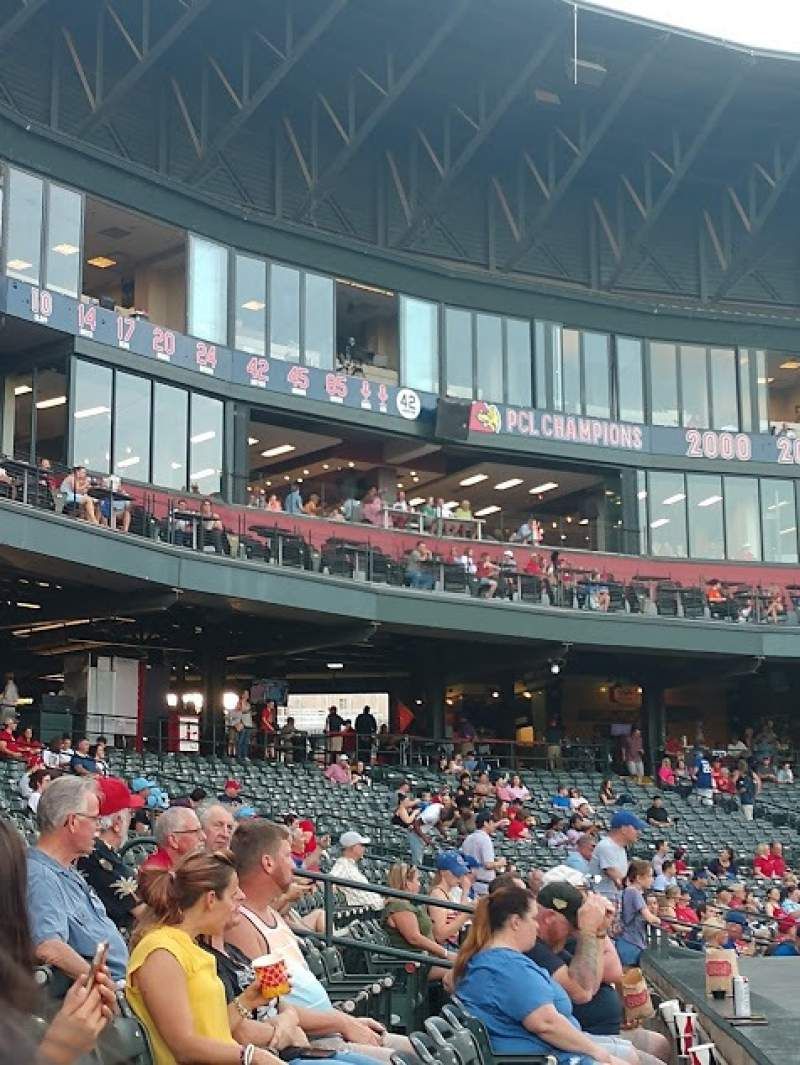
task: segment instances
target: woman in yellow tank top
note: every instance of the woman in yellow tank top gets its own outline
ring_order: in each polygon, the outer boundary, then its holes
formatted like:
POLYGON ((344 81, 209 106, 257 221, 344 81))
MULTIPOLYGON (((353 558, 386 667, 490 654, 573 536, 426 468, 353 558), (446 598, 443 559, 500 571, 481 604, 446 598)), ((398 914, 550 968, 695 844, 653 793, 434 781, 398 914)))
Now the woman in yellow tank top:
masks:
POLYGON ((188 856, 173 870, 155 870, 142 874, 139 890, 150 911, 135 933, 127 972, 126 997, 148 1033, 153 1051, 154 1065, 173 1065, 182 1060, 202 1061, 208 1065, 276 1065, 275 1055, 251 1045, 241 1046, 231 1035, 231 1020, 223 986, 217 975, 214 957, 197 944, 199 935, 220 936, 244 897, 230 857, 226 852, 214 854, 202 852, 188 856))

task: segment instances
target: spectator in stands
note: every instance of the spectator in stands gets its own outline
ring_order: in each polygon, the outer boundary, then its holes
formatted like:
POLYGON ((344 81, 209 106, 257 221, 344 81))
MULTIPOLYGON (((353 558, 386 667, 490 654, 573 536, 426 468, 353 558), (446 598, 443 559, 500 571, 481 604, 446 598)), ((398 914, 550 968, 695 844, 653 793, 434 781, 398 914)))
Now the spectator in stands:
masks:
POLYGON ((501 795, 498 787, 498 796, 509 801, 518 800, 525 803, 530 797, 530 791, 522 782, 520 775, 515 773, 511 778, 510 783, 505 786, 505 794, 501 795))
POLYGON ((787 871, 787 867, 783 852, 783 845, 778 841, 773 841, 770 845, 770 855, 772 859, 773 869, 773 876, 782 878, 786 876, 787 871))
POLYGON ((661 864, 661 870, 655 877, 652 884, 653 890, 657 892, 665 892, 668 887, 677 886, 677 881, 675 867, 675 863, 673 859, 667 858, 661 864))
POLYGON ((40 834, 36 845, 28 850, 27 908, 37 961, 62 971, 73 978, 87 973, 99 942, 109 940, 107 966, 113 979, 122 979, 127 961, 127 949, 116 927, 107 915, 103 905, 74 867, 78 859, 92 853, 100 815, 100 803, 94 779, 65 776, 53 782, 41 798, 37 812, 40 834))
POLYGON ((699 749, 696 753, 691 772, 695 794, 698 796, 702 805, 707 806, 713 805, 713 780, 710 761, 705 750, 699 749))
POLYGON ((743 816, 746 821, 752 821, 755 801, 761 790, 761 778, 747 762, 741 761, 736 782, 736 789, 743 816))
POLYGON ((3 724, 3 728, 0 732, 0 759, 7 760, 24 762, 27 760, 25 754, 19 750, 15 736, 18 721, 15 713, 5 715, 3 724))
POLYGON ((751 955, 755 954, 755 946, 749 935, 749 924, 746 915, 740 911, 731 909, 726 912, 724 919, 727 938, 722 945, 726 949, 734 949, 738 954, 751 955))
POLYGON ((558 719, 554 717, 548 721, 545 731, 546 760, 548 771, 561 770, 563 764, 562 751, 564 736, 564 730, 558 719))
POLYGON ((326 769, 324 774, 327 780, 333 783, 347 785, 352 784, 352 774, 349 762, 349 756, 343 753, 337 756, 337 760, 326 769))
POLYGON ((370 706, 365 705, 354 721, 354 726, 357 736, 357 750, 358 758, 366 764, 371 762, 373 738, 377 733, 378 725, 376 719, 372 713, 370 706))
POLYGON ((280 500, 276 494, 273 493, 269 495, 266 506, 266 510, 273 512, 281 512, 284 510, 280 500))
POLYGON ((320 512, 320 497, 315 493, 311 493, 303 508, 304 513, 309 516, 319 516, 320 512))
POLYGON ((651 862, 655 876, 660 874, 664 861, 666 861, 669 855, 669 840, 662 838, 655 840, 655 847, 651 862))
POLYGON ((95 501, 88 494, 91 484, 86 468, 82 466, 78 466, 63 479, 58 490, 60 495, 64 497, 65 504, 76 509, 80 517, 93 524, 97 524, 99 520, 95 501))
POLYGON ((711 873, 720 880, 736 880, 739 875, 738 865, 735 858, 734 851, 729 847, 723 847, 719 852, 717 857, 708 863, 708 868, 711 873))
POLYGON ((764 898, 763 907, 764 914, 772 920, 778 920, 787 915, 781 904, 781 892, 779 887, 771 887, 767 892, 764 898))
POLYGON ((410 588, 420 590, 433 590, 435 581, 433 573, 428 564, 432 562, 432 554, 426 543, 420 539, 413 549, 409 552, 406 565, 406 578, 410 588))
POLYGON ((624 737, 622 743, 623 758, 629 775, 640 783, 644 775, 643 746, 642 733, 638 727, 634 727, 628 736, 624 737))
POLYGON ((223 524, 217 513, 212 510, 211 500, 203 499, 200 504, 199 512, 200 516, 199 524, 201 549, 208 545, 212 546, 215 553, 222 555, 229 553, 223 524))
POLYGON ((111 1017, 115 1002, 113 990, 106 967, 101 969, 91 987, 87 988, 84 979, 76 980, 67 993, 63 1003, 44 1032, 36 1031, 38 1047, 25 1045, 26 1036, 35 1034, 28 1031, 27 1017, 31 1014, 42 1016, 53 1005, 45 1002, 32 976, 37 958, 26 909, 28 882, 25 844, 17 829, 6 819, 0 823, 0 867, 4 871, 0 883, 0 1002, 5 1023, 13 1016, 20 1016, 22 1030, 2 1033, 11 1056, 4 1059, 10 1062, 40 1062, 52 1065, 78 1065, 94 1048, 97 1039, 111 1017))
POLYGON ((232 850, 245 900, 240 909, 242 920, 228 931, 226 938, 249 959, 282 950, 289 957, 292 976, 292 988, 284 1001, 296 1009, 301 1026, 314 1045, 325 1045, 334 1050, 351 1050, 366 1054, 388 1065, 393 1051, 410 1053, 410 1044, 404 1037, 387 1034, 383 1026, 369 1018, 356 1018, 334 1008, 325 989, 309 969, 295 935, 272 905, 292 887, 294 874, 288 829, 256 817, 239 825, 232 841, 232 850))
POLYGON ((70 762, 70 771, 79 776, 99 776, 100 772, 96 760, 89 755, 90 745, 90 741, 84 737, 79 740, 75 747, 75 752, 70 762))
POLYGON ((483 552, 480 556, 476 570, 477 584, 477 597, 491 599, 497 594, 500 575, 500 570, 497 564, 490 559, 488 552, 483 552))
POLYGON ((41 756, 43 749, 43 744, 33 737, 33 729, 29 726, 23 729, 15 738, 18 751, 24 755, 28 761, 29 765, 34 765, 41 762, 41 756))
MULTIPOLYGON (((434 938, 432 921, 425 906, 414 903, 407 899, 387 898, 384 905, 382 919, 391 946, 407 950, 417 950, 434 957, 447 958, 451 952, 434 938)), ((403 861, 391 866, 387 875, 387 885, 394 890, 416 895, 420 893, 421 883, 418 868, 403 861)), ((429 980, 441 980, 448 970, 438 966, 432 966, 427 973, 429 980)))
POLYGON ((707 891, 709 879, 708 872, 703 866, 694 870, 687 886, 687 891, 692 906, 696 908, 702 905, 706 905, 708 901, 708 895, 707 891))
POLYGON ((236 807, 241 805, 243 801, 241 793, 242 789, 241 783, 234 778, 229 778, 225 783, 222 792, 218 794, 217 799, 218 802, 228 806, 236 807))
POLYGON ((773 875, 773 863, 770 854, 770 849, 768 843, 758 843, 755 848, 755 852, 753 862, 753 869, 754 875, 758 878, 771 878, 773 875))
POLYGON ((645 818, 650 825, 656 828, 660 828, 673 825, 668 812, 664 806, 663 798, 659 795, 655 795, 650 806, 645 813, 645 818))
POLYGON ((154 833, 158 848, 140 865, 140 871, 156 869, 170 869, 175 867, 182 857, 201 848, 204 842, 204 835, 198 816, 194 810, 183 807, 171 807, 160 815, 156 821, 154 833))
POLYGON ((378 526, 382 524, 382 514, 384 503, 380 491, 375 486, 369 488, 361 502, 361 515, 362 521, 378 526))
POLYGON ((618 900, 622 893, 628 870, 628 858, 625 848, 636 843, 641 832, 647 828, 646 824, 629 811, 620 811, 612 817, 608 834, 599 841, 595 848, 590 864, 590 872, 600 877, 596 890, 601 894, 613 901, 618 900))
POLYGON ((228 850, 236 825, 230 805, 217 802, 211 802, 199 807, 197 813, 204 836, 204 847, 210 853, 228 850))
POLYGON ((590 862, 596 845, 593 836, 587 833, 583 833, 575 842, 573 847, 569 849, 564 864, 586 876, 590 871, 590 862))
POLYGON ((790 784, 794 784, 794 773, 790 762, 785 761, 777 771, 776 778, 778 783, 790 784))
POLYGON ((791 915, 785 915, 777 921, 778 935, 766 951, 766 956, 800 957, 800 943, 798 943, 798 924, 796 918, 791 915))
POLYGON ((646 947, 646 928, 647 924, 658 926, 660 921, 656 913, 649 908, 645 901, 645 894, 653 885, 653 872, 650 863, 641 859, 632 859, 627 876, 627 885, 622 892, 620 904, 620 928, 615 942, 620 959, 625 966, 637 965, 642 952, 646 947))
POLYGON ((658 770, 657 775, 660 787, 665 790, 670 790, 675 788, 676 784, 676 779, 671 760, 668 756, 662 759, 661 764, 658 770))
POLYGON ((54 771, 48 769, 43 766, 34 770, 29 777, 29 781, 30 793, 27 798, 27 804, 29 809, 35 814, 42 795, 54 778, 54 771))
POLYGON ((461 852, 474 858, 479 862, 474 887, 474 894, 478 897, 487 892, 489 885, 496 875, 498 870, 502 872, 505 868, 506 862, 504 858, 496 858, 492 835, 498 826, 491 812, 481 811, 475 817, 476 830, 466 837, 461 846, 461 852))
MULTIPOLYGON (((347 831, 341 835, 339 841, 341 853, 330 870, 330 875, 336 877, 369 885, 369 881, 358 865, 365 854, 365 847, 372 841, 368 838, 355 831, 347 831)), ((384 897, 374 892, 357 888, 340 885, 336 889, 342 893, 348 906, 365 907, 370 911, 381 912, 384 906, 384 897)))
POLYGON ((599 789, 598 797, 601 804, 606 807, 613 805, 621 805, 625 802, 632 802, 631 797, 625 793, 618 796, 611 778, 604 778, 599 789))
POLYGON ((619 1064, 618 1051, 631 1060, 637 1060, 631 1046, 611 1037, 592 1037, 583 1032, 573 1014, 569 997, 560 985, 527 955, 537 940, 538 906, 532 892, 512 884, 488 895, 479 902, 470 932, 459 953, 453 973, 455 990, 467 1009, 486 1025, 493 1051, 497 1054, 553 1054, 560 1065, 577 1059, 583 1065, 598 1063, 619 1064))
MULTIPOLYGON (((429 892, 430 897, 448 901, 466 904, 468 900, 464 892, 464 884, 470 876, 470 870, 466 863, 464 856, 455 851, 440 851, 436 857, 437 872, 429 892)), ((469 912, 451 910, 428 905, 428 913, 431 921, 433 938, 439 943, 457 949, 458 945, 458 934, 471 917, 469 912)))
POLYGON ((397 804, 390 823, 406 830, 407 840, 413 863, 418 865, 422 864, 427 838, 423 835, 419 819, 420 815, 419 802, 409 793, 398 792, 397 799, 397 804))
POLYGON ((287 514, 294 515, 298 515, 303 513, 303 500, 301 495, 299 483, 295 481, 292 481, 284 500, 284 510, 287 514))
POLYGON ((113 777, 100 777, 97 782, 99 801, 99 834, 89 855, 79 858, 77 868, 104 905, 106 912, 118 928, 129 931, 135 918, 145 909, 138 898, 136 873, 121 858, 119 852, 127 841, 132 810, 143 807, 143 798, 131 793, 123 781, 113 777))

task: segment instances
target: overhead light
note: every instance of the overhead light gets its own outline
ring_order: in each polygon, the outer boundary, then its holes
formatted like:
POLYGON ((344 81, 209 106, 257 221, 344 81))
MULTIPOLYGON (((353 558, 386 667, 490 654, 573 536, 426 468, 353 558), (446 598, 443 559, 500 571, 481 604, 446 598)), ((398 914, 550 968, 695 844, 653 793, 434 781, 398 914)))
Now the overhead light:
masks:
POLYGON ((73 417, 77 420, 111 413, 110 407, 103 405, 99 405, 97 406, 74 411, 73 417))
POLYGON ((263 310, 266 306, 265 302, 253 299, 244 302, 240 308, 255 312, 263 310))
POLYGON ((305 469, 302 471, 304 476, 309 476, 310 471, 307 469, 305 469))
POLYGON ((497 690, 493 690, 491 694, 492 694, 492 698, 496 699, 500 697, 500 692, 497 690))
POLYGON ((425 502, 425 497, 414 497, 408 501, 410 506, 414 507, 419 505, 425 502))
POLYGON ((524 482, 522 478, 512 478, 494 485, 495 490, 503 491, 514 487, 524 482))
POLYGON ((40 604, 30 602, 22 601, 18 601, 16 604, 17 607, 27 609, 34 610, 38 610, 42 608, 40 604))
POLYGON ((325 463, 322 464, 322 469, 325 470, 329 470, 329 464, 325 463))
POLYGON ((347 464, 350 469, 354 468, 355 466, 355 462, 351 461, 350 460, 347 464))
POLYGON ((32 392, 32 387, 28 385, 21 385, 14 388, 14 395, 17 396, 27 394, 32 392))
POLYGON ((67 400, 67 396, 63 395, 40 401, 36 403, 36 409, 47 409, 52 408, 66 404, 67 400))
POLYGON ((253 446, 259 443, 259 442, 258 438, 252 437, 248 437, 248 444, 249 446, 253 446))
POLYGON ((334 280, 339 284, 369 292, 390 297, 396 295, 393 291, 347 279, 337 278, 334 280))
POLYGON ((194 435, 190 437, 190 443, 195 444, 199 444, 214 439, 216 436, 216 432, 212 430, 208 430, 194 435))
POLYGON ((796 532, 796 525, 788 528, 779 530, 779 535, 785 535, 790 534, 796 532))
POLYGON ((87 260, 88 264, 99 269, 107 269, 117 265, 117 261, 109 257, 101 255, 99 255, 87 260))
POLYGON ((496 505, 492 505, 483 508, 475 512, 475 517, 483 517, 488 516, 501 510, 501 507, 496 505))
POLYGON ((559 674, 561 670, 561 663, 557 661, 552 661, 550 664, 550 672, 555 675, 559 674))
POLYGON ((60 243, 52 247, 52 251, 64 256, 69 256, 79 253, 79 247, 68 243, 60 243))
POLYGON ((774 382, 774 377, 768 377, 766 378, 760 377, 756 380, 759 385, 770 384, 774 382))
POLYGON ((190 473, 189 477, 190 481, 199 481, 208 478, 217 474, 217 470, 214 468, 205 468, 199 471, 190 473))
POLYGON ((326 667, 330 670, 341 670, 344 668, 344 664, 341 662, 328 662, 326 667))
POLYGON ((790 359, 783 363, 779 366, 780 369, 784 369, 791 370, 800 369, 800 361, 794 359, 790 359))
POLYGON ((641 501, 646 499, 648 494, 646 490, 640 490, 637 494, 637 499, 641 501))
POLYGON ((580 520, 579 525, 584 526, 588 525, 589 524, 589 520, 588 518, 584 518, 580 520))
POLYGON ((167 693, 166 700, 167 705, 172 708, 177 707, 178 701, 178 697, 176 693, 169 692, 171 693, 167 693))
POLYGON ((530 494, 537 494, 549 491, 558 488, 560 484, 550 481, 533 487, 529 490, 530 494))
POLYGON ((684 493, 676 493, 662 500, 663 505, 672 505, 685 499, 686 497, 684 493))
POLYGON ((529 690, 524 690, 522 694, 524 698, 530 699, 532 698, 532 694, 529 690))
POLYGON ((130 456, 130 457, 120 460, 116 464, 117 468, 128 468, 136 465, 140 463, 141 459, 139 456, 130 456))
POLYGON ((655 520, 650 523, 650 529, 656 529, 670 523, 670 519, 666 518, 660 518, 655 520))
POLYGON ((7 267, 19 271, 27 269, 31 267, 33 263, 20 259, 12 259, 7 261, 7 267))
POLYGON ((231 711, 236 709, 239 703, 239 697, 236 692, 230 691, 223 692, 222 700, 223 708, 227 711, 231 711))
POLYGON ((718 495, 712 495, 700 501, 697 504, 698 507, 706 507, 714 505, 722 501, 722 496, 718 495))
POLYGON ((289 444, 282 444, 261 452, 262 457, 269 458, 276 457, 280 455, 287 454, 296 450, 296 446, 289 444))
POLYGON ((170 463, 170 468, 173 470, 177 470, 182 468, 182 464, 173 460, 170 463))
POLYGON ((444 506, 448 508, 458 507, 458 500, 449 500, 444 502, 444 506))
POLYGON ((488 475, 484 474, 475 474, 463 479, 458 483, 463 487, 468 487, 488 479, 488 475))

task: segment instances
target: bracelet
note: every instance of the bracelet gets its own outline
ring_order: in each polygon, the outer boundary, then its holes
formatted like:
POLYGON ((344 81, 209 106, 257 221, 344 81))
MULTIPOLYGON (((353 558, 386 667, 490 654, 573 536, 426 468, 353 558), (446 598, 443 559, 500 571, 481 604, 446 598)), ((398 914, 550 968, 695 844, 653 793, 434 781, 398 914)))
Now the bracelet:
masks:
POLYGON ((251 1019, 252 1015, 251 1011, 249 1010, 242 1004, 240 995, 232 1000, 232 1004, 243 1019, 251 1019))
POLYGON ((255 1054, 256 1048, 254 1044, 250 1043, 251 1044, 244 1045, 240 1047, 240 1065, 251 1065, 255 1054))

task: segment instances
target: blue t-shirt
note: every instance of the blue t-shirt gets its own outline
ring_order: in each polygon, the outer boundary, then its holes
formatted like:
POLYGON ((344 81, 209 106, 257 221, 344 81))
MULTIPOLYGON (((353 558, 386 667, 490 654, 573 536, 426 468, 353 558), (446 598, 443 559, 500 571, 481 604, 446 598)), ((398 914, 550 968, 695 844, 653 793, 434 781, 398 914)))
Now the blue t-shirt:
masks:
POLYGON ((550 1004, 576 1029, 581 1029, 573 1015, 571 1002, 565 990, 542 968, 524 954, 509 948, 491 948, 478 952, 468 963, 464 974, 455 991, 466 1008, 486 1025, 492 1049, 499 1054, 553 1054, 560 1065, 590 1065, 591 1057, 568 1051, 557 1050, 524 1027, 522 1022, 530 1013, 544 1005, 550 1004))
POLYGON ((703 789, 713 789, 713 781, 710 762, 701 755, 697 755, 694 763, 696 771, 695 782, 695 787, 703 789))
POLYGON ((800 953, 794 943, 790 942, 782 942, 777 944, 768 951, 769 956, 791 956, 795 957, 800 956, 800 953))

